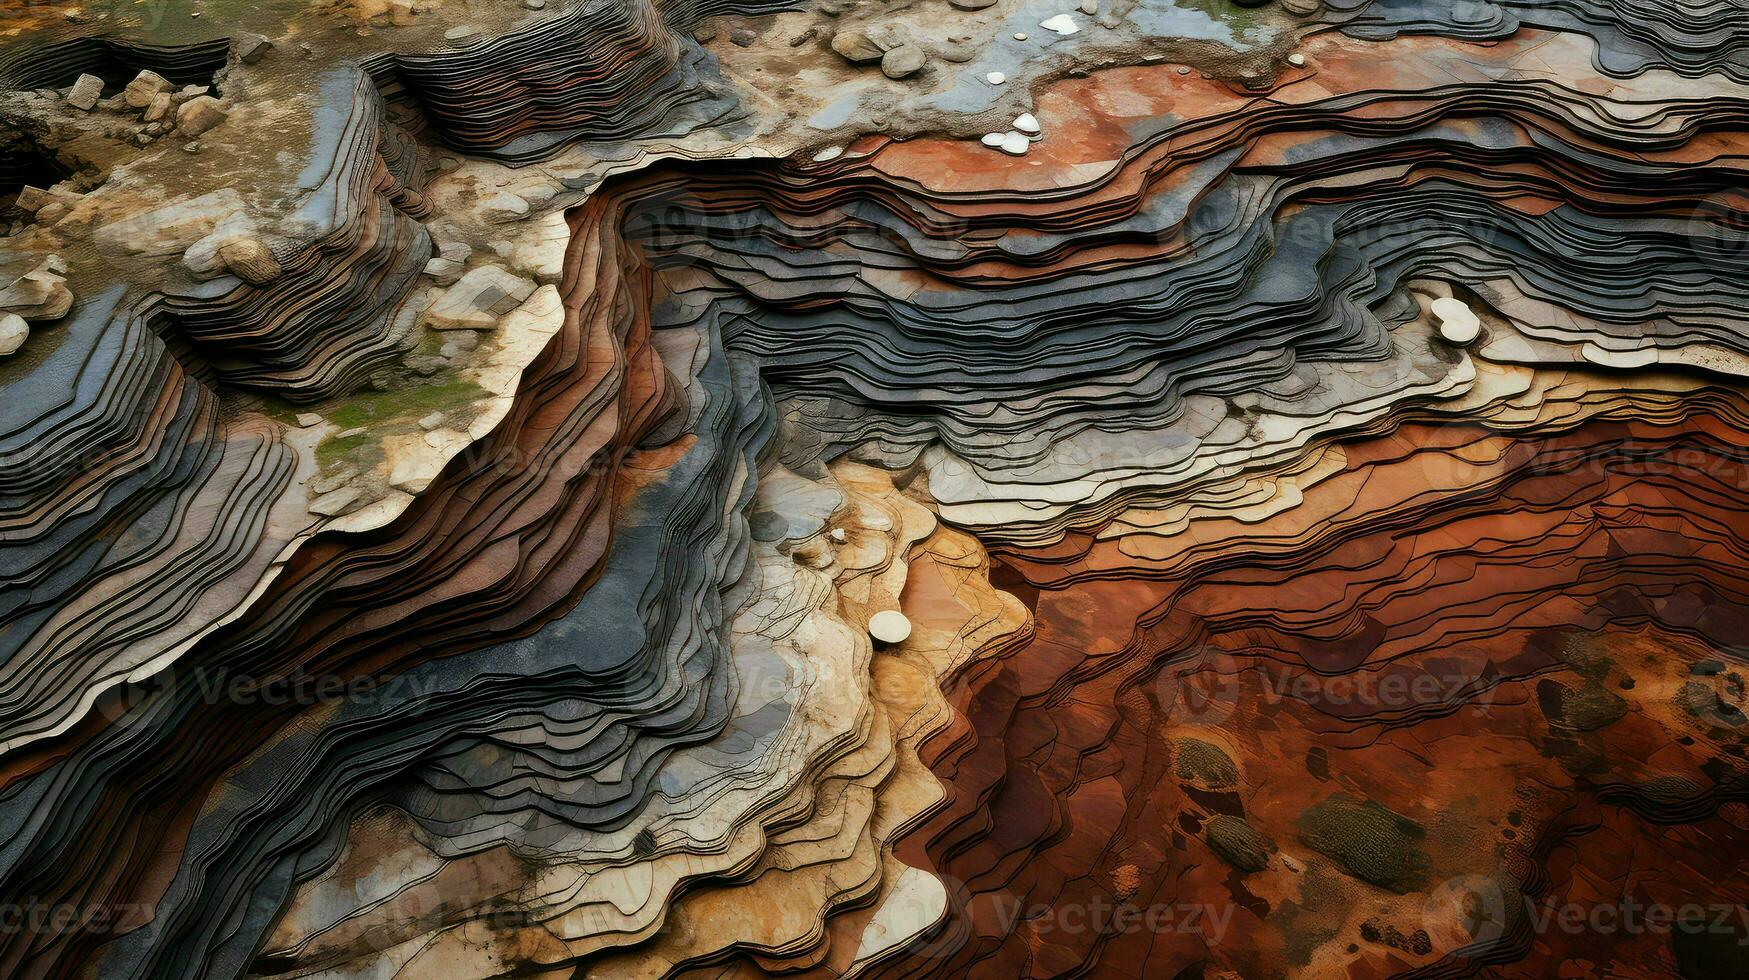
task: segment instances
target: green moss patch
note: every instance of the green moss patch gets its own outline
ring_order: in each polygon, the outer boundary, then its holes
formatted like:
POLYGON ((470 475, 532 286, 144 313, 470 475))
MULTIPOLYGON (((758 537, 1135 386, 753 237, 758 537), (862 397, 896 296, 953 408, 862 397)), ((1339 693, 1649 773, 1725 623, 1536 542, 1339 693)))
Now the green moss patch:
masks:
POLYGON ((348 397, 327 413, 328 421, 342 431, 358 427, 369 427, 398 418, 414 421, 434 412, 457 413, 467 409, 472 402, 487 396, 487 391, 470 382, 454 381, 449 383, 419 386, 396 391, 363 393, 348 397))
POLYGON ((1338 793, 1305 810, 1296 823, 1303 844, 1337 862, 1350 876, 1403 895, 1421 886, 1430 876, 1430 858, 1422 847, 1427 833, 1421 825, 1371 800, 1362 802, 1338 793))
POLYGON ((1276 850, 1276 845, 1242 818, 1219 813, 1212 817, 1205 826, 1205 835, 1210 848, 1227 863, 1240 871, 1251 873, 1263 870, 1267 866, 1269 855, 1276 850))
POLYGON ((1174 739, 1175 774, 1179 780, 1195 784, 1202 788, 1212 790, 1227 790, 1236 787, 1239 781, 1239 772, 1236 764, 1222 748, 1210 742, 1191 738, 1174 739))

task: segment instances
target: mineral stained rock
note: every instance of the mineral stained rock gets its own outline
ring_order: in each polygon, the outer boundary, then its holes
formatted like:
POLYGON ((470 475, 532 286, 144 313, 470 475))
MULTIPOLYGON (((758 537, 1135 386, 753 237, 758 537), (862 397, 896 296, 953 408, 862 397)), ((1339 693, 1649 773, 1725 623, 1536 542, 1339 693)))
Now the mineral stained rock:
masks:
POLYGON ((255 4, 0 4, 0 903, 0 975, 26 977, 1688 977, 1749 975, 1749 57, 1744 5, 1650 0, 961 2, 270 0, 255 4))

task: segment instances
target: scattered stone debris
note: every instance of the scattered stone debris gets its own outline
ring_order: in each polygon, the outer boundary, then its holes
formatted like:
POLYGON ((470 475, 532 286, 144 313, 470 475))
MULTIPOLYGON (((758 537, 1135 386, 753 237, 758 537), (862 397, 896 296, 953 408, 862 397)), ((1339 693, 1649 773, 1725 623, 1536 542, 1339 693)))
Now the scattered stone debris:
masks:
POLYGON ((445 419, 443 412, 434 412, 418 420, 418 425, 423 429, 427 431, 431 431, 443 426, 445 419))
POLYGON ((294 416, 296 423, 301 427, 308 428, 324 423, 324 418, 320 414, 314 413, 299 413, 294 416))

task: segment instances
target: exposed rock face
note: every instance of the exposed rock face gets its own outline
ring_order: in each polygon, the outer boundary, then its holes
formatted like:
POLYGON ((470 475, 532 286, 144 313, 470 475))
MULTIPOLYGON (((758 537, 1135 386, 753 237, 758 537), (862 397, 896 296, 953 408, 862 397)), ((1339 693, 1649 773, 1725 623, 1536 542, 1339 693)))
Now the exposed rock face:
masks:
POLYGON ((1594 929, 1592 912, 1749 906, 1749 508, 1748 42, 1730 4, 1253 2, 953 4, 348 1, 227 11, 171 5, 145 20, 25 12, 0 50, 0 691, 0 894, 13 908, 59 910, 0 934, 0 974, 103 977, 1236 976, 1743 975, 1744 929, 1594 929))

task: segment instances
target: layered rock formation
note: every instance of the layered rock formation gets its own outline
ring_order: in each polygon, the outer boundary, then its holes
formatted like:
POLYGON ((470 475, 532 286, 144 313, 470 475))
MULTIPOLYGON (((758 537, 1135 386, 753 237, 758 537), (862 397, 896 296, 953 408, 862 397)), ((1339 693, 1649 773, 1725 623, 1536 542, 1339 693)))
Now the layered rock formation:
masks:
POLYGON ((270 1, 241 10, 21 6, 0 23, 0 391, 1 554, 0 887, 19 927, 0 931, 6 976, 1045 976, 1736 975, 1749 949, 1749 801, 1743 649, 1749 432, 1742 10, 1666 3, 1144 2, 781 5, 544 0, 485 8, 437 0, 270 1))

